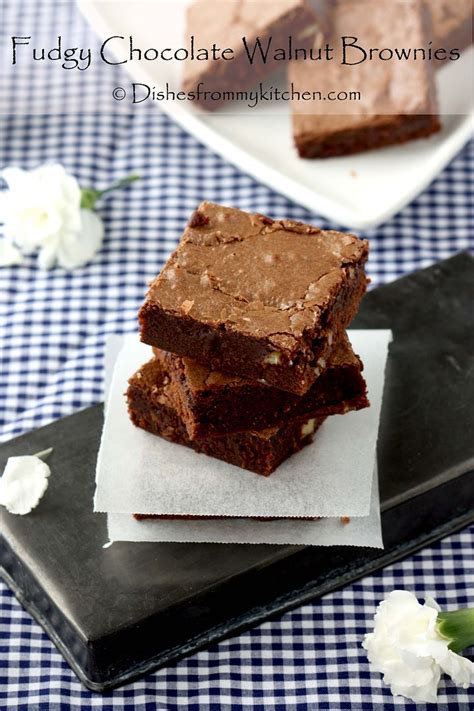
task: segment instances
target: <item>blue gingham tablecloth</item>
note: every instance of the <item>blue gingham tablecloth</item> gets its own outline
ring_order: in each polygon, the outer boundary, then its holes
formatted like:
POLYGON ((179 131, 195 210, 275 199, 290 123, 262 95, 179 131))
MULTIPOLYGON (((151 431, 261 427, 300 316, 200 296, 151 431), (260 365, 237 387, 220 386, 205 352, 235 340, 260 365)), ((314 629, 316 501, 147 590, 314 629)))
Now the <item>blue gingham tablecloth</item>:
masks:
MULTIPOLYGON (((110 197, 100 209, 108 230, 103 249, 90 265, 71 273, 39 271, 32 261, 24 266, 0 270, 0 338, 2 373, 0 391, 0 438, 5 440, 100 401, 103 394, 103 354, 106 335, 136 331, 136 314, 148 281, 155 276, 177 240, 190 213, 203 198, 263 213, 327 225, 324 221, 254 181, 198 143, 159 112, 135 112, 118 114, 30 115, 3 117, 0 128, 0 167, 15 165, 29 169, 45 161, 61 161, 84 185, 101 187, 134 170, 143 178, 131 188, 110 197)), ((416 708, 401 698, 394 700, 378 674, 371 674, 360 642, 371 623, 376 604, 394 588, 411 589, 421 597, 430 592, 444 608, 474 605, 474 530, 473 526, 365 579, 232 639, 223 642, 119 690, 101 696, 85 691, 39 626, 26 614, 4 584, 0 582, 0 708, 23 709, 243 709, 369 709, 416 708)), ((423 195, 383 227, 366 233, 371 242, 370 275, 375 286, 474 246, 473 191, 473 144, 469 144, 423 195)), ((20 16, 24 27, 72 27, 87 40, 91 32, 73 4, 50 0, 2 0, 4 15, 13 27, 20 16)), ((455 710, 474 708, 473 696, 443 679, 438 708, 455 710)), ((57 81, 66 81, 59 71, 57 81)))

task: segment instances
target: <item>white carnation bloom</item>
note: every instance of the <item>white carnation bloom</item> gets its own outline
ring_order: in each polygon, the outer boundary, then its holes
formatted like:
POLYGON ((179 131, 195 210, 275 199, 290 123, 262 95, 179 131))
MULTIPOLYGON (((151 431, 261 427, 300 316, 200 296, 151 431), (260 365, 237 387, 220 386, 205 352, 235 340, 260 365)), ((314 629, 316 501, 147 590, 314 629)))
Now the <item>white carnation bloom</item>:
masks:
POLYGON ((384 675, 384 682, 390 685, 393 694, 405 696, 416 702, 436 702, 438 686, 442 672, 447 673, 457 685, 467 688, 474 680, 474 663, 450 650, 449 641, 440 635, 436 626, 439 608, 435 601, 428 598, 422 606, 413 594, 407 591, 395 590, 379 605, 374 619, 375 623, 374 631, 366 635, 362 646, 367 650, 368 658, 374 669, 384 675))
POLYGON ((68 231, 59 236, 50 239, 45 242, 38 255, 38 264, 44 269, 50 269, 56 263, 61 267, 70 270, 83 266, 88 263, 99 250, 101 246, 104 234, 104 228, 103 223, 99 216, 90 209, 80 209, 80 229, 75 231, 68 231))
POLYGON ((14 514, 24 515, 30 513, 38 504, 47 489, 50 472, 49 466, 36 455, 28 456, 9 457, 3 475, 0 479, 0 504, 6 507, 8 511, 14 514))
MULTIPOLYGON (((42 268, 48 269, 56 264, 67 269, 72 269, 83 265, 90 261, 101 245, 103 236, 103 225, 99 218, 90 210, 81 210, 81 189, 76 179, 65 171, 64 167, 58 164, 47 164, 29 171, 16 168, 5 168, 1 174, 8 186, 8 191, 1 193, 0 210, 0 219, 4 224, 4 239, 27 255, 39 249, 38 262, 42 268)), ((8 248, 4 246, 4 251, 12 254, 8 248)))

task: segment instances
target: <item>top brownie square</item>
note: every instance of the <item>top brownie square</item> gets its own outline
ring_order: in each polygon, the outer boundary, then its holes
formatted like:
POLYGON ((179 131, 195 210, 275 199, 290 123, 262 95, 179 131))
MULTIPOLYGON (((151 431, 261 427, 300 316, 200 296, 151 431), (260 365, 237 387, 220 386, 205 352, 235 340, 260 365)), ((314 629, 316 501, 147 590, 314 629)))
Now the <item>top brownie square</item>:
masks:
POLYGON ((195 360, 214 369, 260 380, 277 388, 300 394, 305 393, 325 368, 328 355, 356 312, 366 287, 364 267, 368 254, 368 243, 352 235, 330 231, 288 220, 275 220, 204 201, 193 215, 176 250, 169 259, 162 272, 151 285, 139 315, 142 341, 151 345, 195 360))

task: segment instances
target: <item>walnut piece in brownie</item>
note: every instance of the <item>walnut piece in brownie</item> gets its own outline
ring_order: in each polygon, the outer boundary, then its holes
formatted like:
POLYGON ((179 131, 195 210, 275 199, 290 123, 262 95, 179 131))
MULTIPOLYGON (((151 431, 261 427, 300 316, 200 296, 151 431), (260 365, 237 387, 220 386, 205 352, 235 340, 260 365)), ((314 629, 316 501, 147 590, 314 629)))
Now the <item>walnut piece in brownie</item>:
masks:
POLYGON ((132 421, 136 426, 176 443, 193 448, 196 452, 203 453, 267 477, 286 459, 292 454, 298 451, 311 441, 313 435, 325 418, 293 418, 281 426, 258 431, 251 431, 212 437, 193 442, 188 436, 185 425, 180 416, 173 384, 160 362, 155 358, 146 364, 130 379, 127 394, 129 414, 132 421))
POLYGON ((368 406, 366 383, 363 378, 361 361, 354 353, 346 334, 335 346, 328 360, 327 366, 322 374, 303 397, 267 386, 261 383, 216 371, 188 359, 154 348, 155 356, 163 365, 175 385, 181 417, 185 423, 189 437, 194 441, 210 436, 252 429, 256 430, 283 424, 290 417, 342 414, 351 410, 358 410, 368 406))
POLYGON ((151 286, 139 314, 142 342, 190 358, 210 368, 265 382, 274 387, 303 395, 321 374, 332 349, 357 311, 367 283, 364 268, 368 255, 368 242, 353 235, 330 231, 288 220, 279 221, 204 201, 193 216, 182 237, 180 244, 151 286))
POLYGON ((330 92, 360 92, 360 100, 331 101, 327 100, 304 101, 297 98, 293 101, 293 130, 295 143, 300 156, 306 158, 321 158, 349 154, 429 136, 440 129, 437 105, 433 62, 420 60, 379 59, 377 55, 354 64, 364 58, 360 50, 347 48, 346 61, 353 64, 343 64, 342 37, 357 38, 357 45, 367 49, 374 48, 425 48, 432 39, 430 13, 420 0, 340 0, 333 7, 333 35, 332 46, 337 49, 332 61, 316 62, 300 60, 289 65, 289 80, 297 92, 321 92, 322 97, 328 97, 330 92))

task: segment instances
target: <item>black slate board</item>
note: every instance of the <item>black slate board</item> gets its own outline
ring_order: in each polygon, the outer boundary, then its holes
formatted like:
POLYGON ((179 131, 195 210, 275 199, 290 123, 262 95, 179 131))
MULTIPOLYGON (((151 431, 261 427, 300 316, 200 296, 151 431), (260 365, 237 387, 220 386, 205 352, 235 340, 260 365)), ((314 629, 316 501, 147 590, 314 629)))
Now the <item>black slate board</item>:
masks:
POLYGON ((28 517, 16 517, 0 511, 0 573, 22 603, 40 623, 87 687, 96 691, 106 690, 162 665, 167 664, 206 645, 345 584, 463 526, 474 519, 474 323, 474 260, 466 253, 371 292, 365 298, 354 328, 392 328, 395 337, 390 351, 382 412, 378 457, 385 550, 253 545, 118 543, 103 551, 107 537, 105 516, 92 513, 95 465, 102 425, 102 406, 93 407, 0 446, 0 471, 8 457, 53 447, 50 487, 40 506, 28 517))

